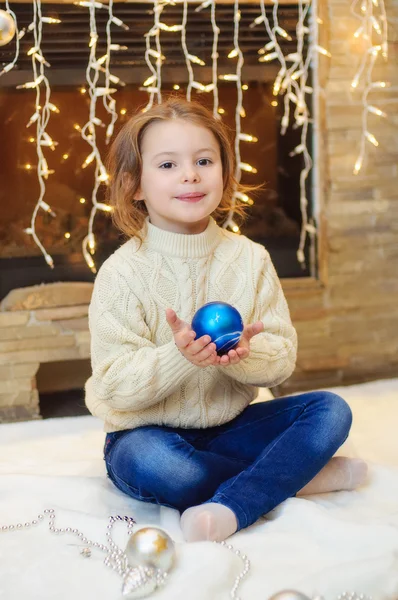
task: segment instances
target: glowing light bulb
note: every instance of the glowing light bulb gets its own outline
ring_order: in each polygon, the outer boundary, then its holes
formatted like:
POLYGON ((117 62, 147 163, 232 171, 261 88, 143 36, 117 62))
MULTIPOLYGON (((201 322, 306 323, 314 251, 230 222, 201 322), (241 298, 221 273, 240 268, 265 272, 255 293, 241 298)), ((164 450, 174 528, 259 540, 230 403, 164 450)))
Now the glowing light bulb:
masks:
POLYGON ((389 82, 381 81, 375 81, 377 82, 373 82, 371 85, 372 88, 385 88, 390 86, 390 84, 389 82))
POLYGON ((351 84, 351 87, 354 89, 356 89, 358 85, 359 81, 359 77, 360 76, 356 75, 353 80, 351 84))
POLYGON ((366 131, 365 134, 365 136, 368 140, 370 142, 376 147, 379 146, 379 142, 377 140, 374 136, 374 135, 366 131))
POLYGON ((261 55, 258 59, 259 62, 269 62, 279 57, 277 52, 272 52, 272 53, 261 55))
POLYGON ((187 56, 190 61, 196 64, 198 64, 202 66, 205 66, 205 62, 198 57, 194 55, 188 54, 187 56))
POLYGON ((243 202, 247 203, 251 203, 250 202, 251 199, 245 194, 241 192, 237 191, 236 190, 235 195, 236 197, 243 202))
POLYGON ((242 133, 239 134, 239 139, 249 142, 257 142, 258 140, 258 138, 254 136, 248 134, 242 133))
POLYGON ((100 167, 100 173, 99 178, 98 176, 99 181, 104 182, 108 181, 109 177, 109 175, 106 171, 105 167, 102 164, 100 167))
POLYGON ((325 56, 330 57, 332 56, 331 53, 324 48, 318 45, 315 45, 314 48, 321 54, 325 56))
POLYGON ((44 257, 48 265, 49 265, 52 269, 54 265, 52 257, 46 253, 45 255, 44 253, 44 257))
POLYGON ((359 172, 362 166, 362 159, 363 158, 359 157, 356 162, 353 171, 354 175, 357 175, 359 172))
POLYGON ((113 208, 112 206, 102 203, 97 203, 97 208, 104 211, 105 212, 112 212, 113 208))
POLYGON ((292 41, 292 39, 290 35, 282 28, 280 26, 276 26, 278 27, 275 27, 275 31, 282 37, 289 41, 292 41))
POLYGON ((249 164, 244 162, 240 162, 239 165, 241 169, 247 172, 253 173, 257 173, 257 169, 249 164))
POLYGON ((237 81, 238 79, 238 75, 236 74, 226 74, 224 75, 219 75, 219 79, 225 80, 226 81, 237 81))
POLYGON ((354 36, 354 38, 359 38, 359 37, 363 31, 363 26, 361 26, 355 31, 354 36))
POLYGON ((152 84, 156 81, 156 77, 157 76, 153 75, 149 77, 143 82, 143 87, 148 86, 152 84))
POLYGON ((378 108, 370 105, 370 106, 367 107, 367 110, 372 113, 382 117, 387 117, 387 114, 378 108))

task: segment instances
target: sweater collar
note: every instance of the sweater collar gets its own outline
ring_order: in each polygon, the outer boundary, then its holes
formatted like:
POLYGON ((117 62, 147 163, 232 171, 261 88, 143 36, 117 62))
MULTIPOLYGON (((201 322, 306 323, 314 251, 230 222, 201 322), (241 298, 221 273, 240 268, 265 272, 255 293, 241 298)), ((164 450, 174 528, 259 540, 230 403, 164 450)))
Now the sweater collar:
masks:
POLYGON ((162 254, 183 258, 197 258, 207 256, 211 254, 222 239, 222 230, 217 224, 213 218, 209 216, 209 222, 207 227, 201 234, 184 234, 171 232, 161 229, 149 222, 149 217, 146 217, 144 228, 144 245, 148 248, 156 251, 162 254))

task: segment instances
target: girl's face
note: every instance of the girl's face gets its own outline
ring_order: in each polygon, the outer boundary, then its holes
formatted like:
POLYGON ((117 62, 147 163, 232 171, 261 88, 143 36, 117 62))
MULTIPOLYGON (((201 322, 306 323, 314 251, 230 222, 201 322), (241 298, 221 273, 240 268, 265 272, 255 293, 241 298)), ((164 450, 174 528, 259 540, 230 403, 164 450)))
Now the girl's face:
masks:
POLYGON ((172 121, 156 122, 149 125, 143 136, 141 151, 142 155, 142 174, 140 188, 135 196, 136 200, 144 200, 149 214, 150 222, 159 228, 176 233, 195 234, 203 232, 207 227, 210 215, 218 206, 223 196, 223 179, 221 158, 218 143, 212 132, 204 127, 196 125, 188 121, 177 119, 172 121))

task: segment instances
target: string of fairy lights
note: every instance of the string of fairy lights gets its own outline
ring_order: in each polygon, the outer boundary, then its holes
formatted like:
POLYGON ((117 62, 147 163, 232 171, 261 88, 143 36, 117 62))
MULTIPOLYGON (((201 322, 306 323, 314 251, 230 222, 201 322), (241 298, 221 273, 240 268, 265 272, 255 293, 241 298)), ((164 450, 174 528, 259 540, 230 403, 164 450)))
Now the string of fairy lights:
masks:
POLYGON ((30 227, 26 228, 25 232, 30 235, 42 252, 47 263, 50 267, 54 266, 53 259, 41 242, 36 231, 36 220, 40 210, 48 213, 53 217, 57 217, 50 205, 44 200, 46 189, 45 181, 54 173, 54 169, 49 169, 48 163, 43 151, 44 146, 54 151, 57 144, 46 131, 49 120, 52 112, 58 113, 59 109, 50 101, 51 93, 50 84, 46 74, 46 67, 51 67, 43 55, 41 46, 43 30, 43 23, 58 24, 60 20, 42 16, 40 0, 33 0, 33 20, 28 30, 33 32, 34 44, 27 53, 32 59, 33 80, 17 86, 17 89, 35 89, 36 93, 35 100, 35 110, 26 127, 36 124, 37 175, 40 189, 40 193, 34 208, 31 219, 30 227), (42 91, 45 103, 41 104, 42 91))
POLYGON ((357 68, 351 84, 352 90, 362 87, 362 127, 359 154, 354 167, 353 173, 357 176, 363 165, 366 153, 367 141, 376 147, 380 144, 369 128, 369 118, 371 114, 384 118, 388 117, 386 113, 369 101, 369 96, 372 92, 382 90, 390 86, 388 81, 373 81, 373 69, 380 56, 387 61, 388 55, 388 25, 384 0, 354 0, 351 4, 351 12, 360 22, 359 26, 354 33, 354 38, 362 43, 362 54, 359 59, 357 68))
POLYGON ((145 60, 152 74, 144 82, 140 90, 145 91, 149 94, 148 102, 144 109, 144 113, 153 106, 155 96, 156 94, 159 105, 162 101, 161 89, 162 81, 162 65, 166 58, 162 53, 160 37, 161 24, 160 17, 165 5, 157 0, 155 0, 153 9, 154 19, 153 27, 144 35, 146 42, 145 60), (152 48, 151 38, 154 38, 154 43, 156 49, 152 48), (151 59, 155 59, 155 64, 154 66, 151 59))
MULTIPOLYGON (((259 14, 248 27, 252 29, 263 25, 268 42, 258 50, 258 60, 260 64, 276 63, 278 67, 272 90, 274 99, 271 103, 277 106, 279 97, 283 98, 283 111, 280 128, 281 135, 285 135, 288 128, 300 129, 300 140, 289 156, 301 155, 303 160, 300 175, 300 204, 302 223, 297 259, 305 267, 305 246, 308 235, 314 238, 316 231, 314 221, 308 215, 308 179, 312 166, 308 135, 311 120, 309 96, 314 92, 309 80, 312 68, 318 54, 331 58, 329 51, 318 43, 318 26, 323 23, 316 13, 316 0, 297 0, 298 16, 295 33, 296 49, 285 54, 283 48, 286 41, 293 43, 292 37, 280 24, 279 0, 274 0, 266 6, 265 0, 259 0, 259 14)), ((216 20, 216 0, 205 0, 194 8, 196 12, 209 10, 213 37, 211 57, 211 82, 200 82, 195 75, 195 65, 205 66, 204 60, 190 51, 187 33, 189 14, 189 0, 153 0, 153 25, 145 34, 145 60, 150 73, 138 89, 148 92, 148 101, 143 111, 149 110, 155 101, 162 103, 162 68, 167 58, 161 45, 161 36, 167 36, 169 32, 181 32, 181 46, 187 70, 186 97, 190 102, 193 93, 213 93, 213 115, 220 119, 225 112, 219 105, 218 81, 230 82, 236 85, 235 133, 236 181, 240 181, 243 172, 256 174, 257 168, 243 161, 244 151, 243 142, 255 143, 259 140, 252 134, 242 131, 242 120, 246 115, 243 103, 243 91, 249 87, 242 83, 243 53, 239 43, 241 14, 239 0, 234 0, 234 28, 233 45, 227 58, 236 62, 235 69, 223 75, 218 74, 218 42, 220 30, 216 20), (165 9, 178 2, 182 4, 182 19, 180 23, 165 24, 170 16, 165 9)), ((89 58, 86 71, 87 90, 89 98, 88 120, 83 127, 75 124, 75 128, 89 145, 90 151, 82 165, 83 169, 94 163, 94 179, 87 233, 82 244, 83 254, 89 268, 95 272, 94 254, 96 248, 94 221, 98 211, 111 212, 111 207, 97 200, 99 188, 109 180, 98 146, 97 127, 106 127, 105 144, 111 140, 118 115, 114 95, 125 83, 111 72, 112 52, 128 48, 112 42, 112 27, 116 26, 128 30, 128 26, 113 13, 113 0, 109 0, 106 4, 96 0, 80 0, 76 5, 89 10, 89 58), (100 42, 96 19, 96 10, 109 11, 106 26, 106 53, 98 58, 97 51, 100 42), (100 98, 110 119, 108 124, 103 123, 97 115, 97 102, 100 98)), ((33 33, 34 43, 28 53, 32 58, 33 80, 17 87, 36 90, 35 110, 26 127, 36 124, 37 172, 40 189, 40 194, 33 211, 30 226, 25 230, 41 250, 48 265, 53 266, 53 260, 39 239, 36 229, 36 220, 40 210, 56 216, 49 203, 44 200, 46 190, 45 182, 55 169, 49 169, 43 148, 54 150, 57 142, 51 139, 46 129, 52 112, 60 112, 50 101, 51 91, 46 69, 50 67, 42 52, 43 23, 58 24, 60 20, 41 15, 41 0, 33 0, 33 22, 26 28, 16 32, 15 58, 0 71, 0 76, 12 70, 19 58, 19 41, 25 33, 33 33)), ((364 161, 368 141, 376 147, 378 143, 368 124, 370 114, 385 118, 385 113, 367 99, 372 91, 388 87, 388 82, 372 80, 373 68, 380 55, 387 60, 387 20, 384 0, 351 0, 351 14, 360 22, 353 36, 361 43, 361 56, 351 86, 354 91, 362 87, 362 128, 359 155, 354 168, 354 174, 358 174, 364 161)), ((243 202, 252 205, 253 199, 235 189, 232 207, 223 225, 239 233, 239 228, 234 219, 236 203, 243 202)), ((6 0, 6 10, 17 26, 17 18, 6 0)), ((175 84, 173 89, 180 89, 180 84, 175 84)))
POLYGON ((310 118, 310 112, 306 97, 313 92, 312 87, 307 84, 312 60, 315 52, 331 57, 327 50, 318 44, 317 35, 317 28, 319 21, 314 13, 311 17, 311 28, 306 25, 307 14, 311 4, 303 0, 298 0, 298 20, 296 26, 296 35, 297 45, 296 50, 285 55, 279 42, 280 38, 291 42, 292 38, 286 30, 281 27, 278 17, 278 0, 274 1, 272 7, 272 19, 267 16, 264 0, 260 0, 260 7, 261 13, 248 27, 253 28, 263 24, 270 41, 263 47, 258 50, 259 62, 266 63, 277 61, 280 66, 273 85, 273 96, 283 94, 284 112, 281 119, 281 134, 285 135, 291 120, 291 108, 295 106, 293 117, 293 128, 301 128, 300 142, 291 152, 289 156, 302 155, 304 164, 300 173, 300 206, 302 221, 299 246, 297 252, 297 258, 302 267, 306 266, 305 255, 304 251, 307 235, 313 236, 317 233, 313 221, 309 219, 308 212, 307 181, 312 165, 312 159, 308 148, 309 142, 307 138, 310 118), (304 57, 305 47, 307 38, 307 53, 304 57))
MULTIPOLYGON (((235 111, 235 142, 234 147, 235 151, 236 163, 235 179, 238 184, 240 182, 242 171, 256 173, 257 169, 249 164, 241 161, 241 156, 240 145, 241 141, 258 142, 257 138, 249 134, 242 133, 241 126, 241 118, 246 114, 243 107, 242 73, 242 69, 244 62, 243 54, 239 44, 239 28, 241 17, 241 13, 239 7, 239 0, 235 0, 234 5, 234 47, 228 55, 228 58, 232 59, 237 58, 236 69, 235 74, 219 76, 225 81, 236 81, 237 99, 235 111)), ((235 232, 239 232, 239 228, 233 219, 235 206, 237 200, 253 203, 253 201, 244 194, 234 189, 233 201, 230 211, 224 224, 224 227, 228 227, 235 232)))

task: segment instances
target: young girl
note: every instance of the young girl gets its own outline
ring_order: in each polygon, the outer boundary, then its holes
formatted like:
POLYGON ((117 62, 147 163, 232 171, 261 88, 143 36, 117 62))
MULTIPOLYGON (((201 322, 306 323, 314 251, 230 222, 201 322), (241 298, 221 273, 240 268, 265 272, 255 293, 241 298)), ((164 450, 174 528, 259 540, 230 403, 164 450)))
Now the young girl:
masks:
POLYGON ((290 496, 354 488, 364 480, 367 464, 359 460, 333 456, 348 436, 352 419, 350 408, 342 398, 331 392, 318 391, 251 404, 258 394, 258 386, 276 387, 292 374, 296 359, 296 335, 279 281, 267 251, 261 245, 218 226, 217 222, 232 208, 234 159, 224 126, 199 104, 172 98, 146 112, 139 112, 123 126, 114 143, 109 158, 110 185, 109 190, 115 223, 130 239, 104 262, 96 278, 89 315, 92 340, 92 375, 86 384, 86 402, 91 413, 103 419, 106 438, 104 451, 107 473, 116 487, 133 498, 178 509, 182 513, 181 524, 185 540, 221 540, 250 525, 290 496), (198 339, 190 325, 196 310, 209 301, 225 301, 238 309, 245 325, 241 340, 236 348, 220 358, 208 335, 198 339))

